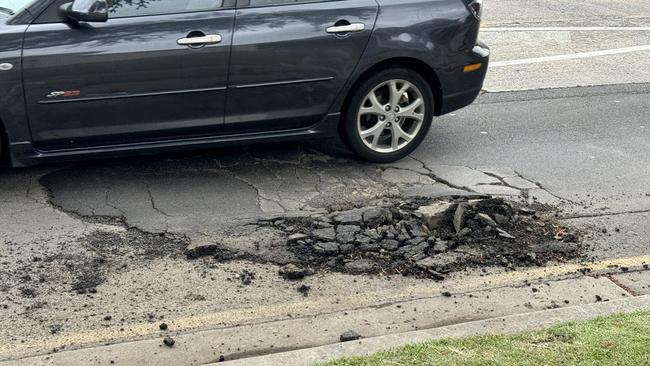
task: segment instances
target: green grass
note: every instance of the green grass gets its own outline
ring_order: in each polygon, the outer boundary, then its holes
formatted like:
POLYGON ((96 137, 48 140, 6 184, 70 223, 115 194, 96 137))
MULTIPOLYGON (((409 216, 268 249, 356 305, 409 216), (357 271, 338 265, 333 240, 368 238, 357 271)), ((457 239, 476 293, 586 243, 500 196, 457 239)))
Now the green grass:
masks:
POLYGON ((322 364, 328 366, 375 366, 412 365, 416 366, 445 365, 554 365, 650 365, 650 310, 631 314, 623 314, 600 318, 591 321, 568 323, 553 327, 543 331, 507 336, 480 336, 461 339, 446 339, 407 346, 365 357, 349 358, 322 364))

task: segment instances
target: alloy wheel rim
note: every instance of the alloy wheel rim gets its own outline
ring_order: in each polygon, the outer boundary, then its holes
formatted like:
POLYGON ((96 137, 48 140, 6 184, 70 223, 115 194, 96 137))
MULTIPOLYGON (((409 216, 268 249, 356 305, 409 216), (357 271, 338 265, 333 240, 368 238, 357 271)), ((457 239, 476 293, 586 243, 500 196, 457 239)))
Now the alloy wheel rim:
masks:
POLYGON ((359 110, 357 118, 357 131, 364 144, 373 151, 380 153, 392 153, 403 149, 415 139, 422 127, 426 113, 426 106, 421 91, 412 83, 406 80, 394 79, 382 83, 372 89, 364 99, 359 110))

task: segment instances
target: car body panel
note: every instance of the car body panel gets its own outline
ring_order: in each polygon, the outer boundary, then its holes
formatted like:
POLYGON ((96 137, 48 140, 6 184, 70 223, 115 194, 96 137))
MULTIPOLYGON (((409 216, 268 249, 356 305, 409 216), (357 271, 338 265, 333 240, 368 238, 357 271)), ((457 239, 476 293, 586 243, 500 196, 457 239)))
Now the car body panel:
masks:
MULTIPOLYGON (((323 108, 327 103, 315 103, 315 108, 303 114, 289 108, 293 114, 282 117, 282 107, 256 113, 241 111, 244 105, 227 104, 233 113, 225 117, 226 124, 204 134, 188 135, 162 134, 147 140, 121 141, 103 140, 91 145, 48 149, 33 145, 21 95, 23 91, 16 73, 0 73, 0 112, 10 137, 12 160, 14 167, 64 160, 120 156, 133 153, 144 154, 185 149, 220 146, 227 144, 279 141, 335 135, 346 100, 360 79, 380 65, 393 62, 415 62, 430 70, 429 80, 437 97, 437 114, 444 114, 470 104, 480 92, 489 60, 489 50, 477 40, 480 23, 469 11, 462 0, 374 0, 378 6, 374 29, 368 33, 367 44, 358 51, 340 74, 341 85, 331 90, 329 108, 323 108), (465 73, 462 66, 482 62, 482 67, 477 71, 465 73)), ((267 74, 264 65, 259 63, 265 59, 245 61, 241 67, 235 67, 239 76, 231 79, 227 85, 229 92, 236 86, 249 86, 267 82, 278 89, 263 92, 264 88, 248 88, 251 95, 241 94, 266 105, 279 95, 304 98, 310 93, 291 94, 292 89, 279 84, 284 81, 297 81, 304 77, 329 78, 327 69, 304 69, 301 73, 291 74, 290 58, 282 55, 270 55, 271 59, 283 66, 282 72, 267 74)), ((6 36, 6 41, 0 43, 0 61, 20 56, 20 29, 18 25, 8 25, 23 22, 29 15, 20 14, 4 22, 0 18, 0 39, 6 36)), ((346 3, 367 4, 364 0, 339 0, 327 2, 314 2, 311 6, 324 7, 346 3)), ((253 29, 272 28, 273 17, 260 16, 260 24, 254 24, 253 29)), ((239 42, 247 54, 254 58, 253 45, 243 37, 239 42)), ((28 8, 34 12, 46 9, 42 4, 60 0, 38 0, 28 8)), ((313 81, 311 88, 317 97, 325 97, 318 94, 325 81, 313 81)), ((242 14, 254 14, 253 9, 242 9, 242 14)), ((325 23, 320 20, 319 32, 325 23)), ((287 22, 289 27, 296 22, 287 22)), ((267 55, 273 48, 267 48, 267 55)))
MULTIPOLYGON (((376 65, 392 60, 401 60, 410 59, 427 65, 438 78, 431 84, 437 86, 442 105, 437 106, 437 115, 448 113, 471 103, 480 92, 487 70, 489 54, 477 54, 474 49, 478 42, 477 38, 481 24, 464 5, 462 0, 377 0, 380 5, 380 9, 375 29, 361 61, 351 80, 357 80, 376 65), (472 73, 464 73, 463 66, 477 62, 485 63, 481 69, 472 73), (452 104, 446 106, 443 100, 448 97, 453 99, 457 93, 467 93, 452 104)), ((347 93, 338 99, 335 109, 343 109, 347 93)))
POLYGON ((27 24, 17 24, 7 23, 12 19, 0 18, 0 63, 13 65, 11 70, 0 71, 0 119, 4 124, 9 141, 29 141, 31 137, 24 101, 22 78, 22 62, 21 58, 23 34, 27 28, 27 24))
POLYGON ((179 138, 215 134, 223 125, 230 49, 235 11, 230 9, 217 11, 111 19, 106 23, 62 23, 32 24, 25 33, 23 57, 23 72, 26 101, 34 146, 46 150, 84 147, 121 142, 125 143, 168 138, 174 136, 179 138), (221 44, 207 45, 199 49, 178 45, 176 41, 195 31, 222 36, 221 44))
POLYGON ((336 97, 348 80, 364 51, 374 27, 378 6, 375 0, 349 0, 247 8, 238 9, 232 49, 230 80, 226 119, 229 129, 241 128, 259 130, 274 130, 309 126, 322 119, 329 111, 336 97), (327 28, 333 26, 339 22, 351 24, 364 24, 365 31, 340 35, 326 33, 327 28))

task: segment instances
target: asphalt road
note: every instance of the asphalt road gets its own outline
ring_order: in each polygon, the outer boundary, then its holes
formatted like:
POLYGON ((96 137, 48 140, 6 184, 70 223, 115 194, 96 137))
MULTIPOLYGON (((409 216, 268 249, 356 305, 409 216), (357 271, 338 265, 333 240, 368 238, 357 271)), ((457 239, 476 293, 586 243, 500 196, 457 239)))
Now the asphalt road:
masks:
POLYGON ((650 168, 650 119, 648 113, 650 106, 650 84, 638 84, 606 87, 596 87, 488 94, 481 97, 476 104, 459 112, 455 115, 441 118, 422 148, 413 155, 430 164, 464 165, 473 167, 496 166, 512 168, 524 176, 542 184, 547 189, 569 200, 584 205, 579 211, 583 213, 599 213, 650 210, 650 168))
MULTIPOLYGON (((411 159, 396 164, 378 167, 353 160, 343 148, 331 149, 332 143, 296 143, 236 148, 169 157, 155 157, 74 165, 46 174, 40 181, 48 190, 51 202, 64 211, 88 219, 123 219, 129 225, 148 232, 171 232, 184 234, 196 240, 214 239, 224 229, 265 216, 289 212, 324 210, 337 204, 342 205, 367 201, 397 189, 393 184, 430 183, 436 193, 451 192, 453 188, 427 181, 427 177, 396 179, 385 172, 392 166, 411 169, 423 162, 426 168, 448 165, 473 169, 513 170, 519 175, 540 185, 551 194, 565 201, 562 215, 567 218, 616 216, 650 212, 650 163, 649 84, 625 85, 495 93, 482 95, 476 104, 454 114, 437 119, 429 137, 411 159)), ((617 251, 618 255, 645 254, 648 242, 640 242, 628 248, 617 251)), ((606 247, 599 256, 614 255, 606 247)), ((472 182, 461 182, 458 186, 471 186, 472 182)))
MULTIPOLYGON (((474 105, 436 120, 430 135, 412 157, 396 164, 377 166, 356 161, 341 147, 328 141, 230 148, 184 154, 67 164, 0 172, 0 360, 44 353, 63 346, 71 348, 161 336, 158 323, 168 321, 175 332, 186 333, 202 329, 226 329, 215 336, 229 352, 256 352, 270 344, 291 347, 321 344, 336 330, 317 318, 339 311, 339 324, 353 323, 375 335, 432 326, 432 317, 379 306, 391 301, 426 298, 427 306, 443 309, 433 315, 438 324, 547 308, 574 294, 581 303, 593 302, 594 296, 625 297, 620 288, 604 278, 581 278, 577 286, 548 281, 549 293, 534 294, 519 285, 499 295, 471 292, 572 272, 583 267, 580 261, 561 266, 504 273, 496 268, 461 273, 440 284, 399 277, 390 278, 320 273, 308 282, 312 289, 308 300, 281 278, 275 265, 238 261, 221 263, 208 260, 188 261, 183 253, 186 246, 220 242, 241 251, 259 250, 251 240, 224 237, 224 232, 264 217, 357 206, 384 196, 440 195, 489 189, 516 201, 529 193, 557 209, 562 223, 583 231, 590 256, 603 262, 593 267, 634 266, 646 261, 650 246, 650 114, 650 49, 650 2, 608 0, 523 2, 519 0, 487 0, 483 36, 493 47, 494 68, 489 73, 484 93, 474 105), (272 322, 296 318, 292 328, 301 338, 288 338, 272 322), (452 304, 430 298, 444 289, 466 294, 452 304), (238 275, 245 269, 257 273, 252 286, 241 286, 238 275), (382 309, 385 322, 368 322, 367 309, 382 309), (494 184, 497 175, 528 188, 494 184), (265 324, 266 333, 252 328, 236 328, 237 324, 265 324), (79 295, 72 288, 80 284, 98 291, 79 295), (346 318, 351 307, 358 310, 354 321, 346 318), (311 339, 303 329, 319 329, 311 339)), ((635 281, 648 281, 644 272, 635 281)), ((206 350, 219 348, 206 342, 206 350)))
MULTIPOLYGON (((483 293, 479 291, 519 281, 530 281, 574 271, 582 264, 507 275, 495 267, 486 273, 462 272, 440 285, 402 277, 361 277, 323 272, 308 281, 312 295, 307 300, 278 275, 278 266, 243 262, 188 261, 182 253, 187 244, 220 241, 233 249, 252 250, 253 242, 238 240, 223 241, 222 230, 257 218, 298 211, 316 212, 331 205, 363 202, 387 194, 429 193, 435 195, 459 191, 430 177, 441 177, 456 187, 492 182, 493 178, 480 171, 503 172, 503 177, 518 176, 535 183, 535 194, 561 210, 568 225, 585 230, 591 256, 609 263, 641 265, 628 257, 647 258, 650 234, 646 223, 650 218, 648 133, 644 126, 649 101, 647 84, 528 92, 514 92, 484 95, 474 106, 437 121, 433 132, 412 158, 389 166, 373 166, 350 159, 346 152, 316 143, 263 146, 209 151, 196 154, 106 161, 1 172, 2 185, 0 221, 5 234, 1 246, 0 308, 0 338, 6 341, 0 349, 0 359, 38 354, 64 345, 72 350, 85 344, 110 343, 161 336, 157 324, 170 321, 176 332, 223 328, 221 352, 245 353, 288 342, 287 348, 325 343, 338 328, 332 329, 313 317, 406 299, 421 298, 450 288, 463 293, 463 302, 421 305, 444 309, 435 325, 546 308, 571 298, 571 304, 592 302, 597 296, 621 297, 621 289, 604 280, 584 279, 571 286, 549 281, 554 291, 535 293, 514 289, 483 293), (255 328, 246 331, 228 327, 283 319, 304 318, 284 331, 270 326, 263 335, 255 328), (244 270, 256 273, 252 286, 241 286, 239 276, 244 270), (181 241, 145 232, 184 234, 181 241), (77 285, 96 289, 98 293, 76 294, 77 285), (312 335, 303 334, 305 327, 322 329, 312 335), (291 338, 277 339, 281 331, 292 334, 291 338), (133 233, 121 225, 139 229, 133 233)), ((384 334, 387 323, 391 333, 433 326, 428 316, 404 314, 398 307, 369 323, 362 309, 356 319, 338 320, 372 335, 384 334)))

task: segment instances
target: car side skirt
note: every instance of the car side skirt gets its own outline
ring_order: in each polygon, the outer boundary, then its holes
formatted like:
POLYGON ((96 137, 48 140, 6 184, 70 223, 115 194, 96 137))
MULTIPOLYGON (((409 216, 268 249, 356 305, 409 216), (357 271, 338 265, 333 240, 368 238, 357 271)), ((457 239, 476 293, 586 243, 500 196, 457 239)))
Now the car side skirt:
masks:
POLYGON ((237 145, 241 145, 261 143, 270 143, 305 139, 337 137, 337 129, 341 117, 341 113, 331 113, 319 122, 311 127, 300 129, 226 135, 180 139, 160 141, 101 146, 79 149, 45 151, 36 149, 31 142, 20 142, 10 143, 11 159, 13 167, 27 167, 47 163, 113 158, 138 155, 151 155, 164 153, 208 149, 237 145))

